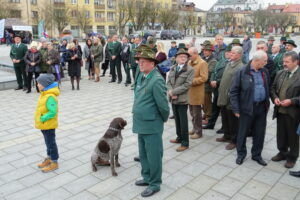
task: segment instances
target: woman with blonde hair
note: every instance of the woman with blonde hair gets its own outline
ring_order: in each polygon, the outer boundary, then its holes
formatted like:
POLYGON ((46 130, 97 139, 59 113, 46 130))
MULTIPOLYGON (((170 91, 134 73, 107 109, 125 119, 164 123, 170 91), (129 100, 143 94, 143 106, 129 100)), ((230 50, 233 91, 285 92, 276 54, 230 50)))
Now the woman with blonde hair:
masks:
POLYGON ((167 57, 164 45, 162 42, 158 42, 157 45, 157 49, 156 58, 159 62, 160 63, 167 59, 167 57))
MULTIPOLYGON (((36 80, 41 72, 40 64, 41 60, 41 56, 39 51, 37 50, 38 44, 38 43, 34 41, 30 44, 30 48, 26 53, 24 57, 24 60, 26 64, 26 70, 28 77, 28 88, 27 93, 30 93, 31 91, 31 84, 33 76, 34 73, 35 79, 36 80)), ((36 87, 37 92, 39 92, 38 88, 36 87)), ((36 85, 37 87, 37 84, 36 85)))
POLYGON ((77 85, 77 90, 79 90, 79 85, 81 74, 81 62, 82 56, 79 50, 80 49, 77 49, 75 44, 74 43, 70 43, 69 45, 68 43, 68 49, 66 55, 66 59, 68 63, 68 73, 71 78, 72 90, 74 90, 74 80, 76 77, 77 85))
POLYGON ((98 38, 94 38, 94 42, 91 48, 91 59, 94 64, 94 68, 96 76, 96 78, 95 82, 99 82, 100 80, 100 64, 103 60, 103 47, 100 42, 100 39, 98 38))

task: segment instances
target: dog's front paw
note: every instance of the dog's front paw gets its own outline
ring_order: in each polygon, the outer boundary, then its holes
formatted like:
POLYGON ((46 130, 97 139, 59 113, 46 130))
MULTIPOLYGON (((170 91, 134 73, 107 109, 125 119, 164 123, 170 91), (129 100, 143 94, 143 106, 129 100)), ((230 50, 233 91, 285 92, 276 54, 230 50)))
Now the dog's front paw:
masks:
POLYGON ((121 166, 120 163, 116 163, 116 167, 120 167, 121 166))
POLYGON ((112 176, 117 176, 119 175, 115 172, 112 172, 112 176))
POLYGON ((95 172, 97 171, 97 168, 94 166, 92 166, 92 171, 95 172))

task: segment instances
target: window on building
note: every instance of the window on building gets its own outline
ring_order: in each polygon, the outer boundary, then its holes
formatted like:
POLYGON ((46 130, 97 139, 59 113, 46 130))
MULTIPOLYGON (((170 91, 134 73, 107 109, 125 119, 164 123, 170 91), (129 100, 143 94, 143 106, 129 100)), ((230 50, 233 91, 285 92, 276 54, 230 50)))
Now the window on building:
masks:
POLYGON ((86 18, 90 18, 90 11, 85 11, 85 16, 86 18))
POLYGON ((91 2, 89 0, 85 0, 85 4, 89 4, 91 2))
POLYGON ((115 26, 109 26, 109 35, 112 35, 117 33, 116 28, 115 26))
POLYGON ((37 19, 38 17, 38 11, 32 11, 31 13, 31 17, 37 19))
POLYGON ((104 0, 94 0, 94 4, 97 5, 104 5, 104 0))
POLYGON ((115 0, 108 0, 107 3, 108 8, 111 8, 112 9, 116 7, 115 4, 115 0))
POLYGON ((64 3, 64 0, 54 0, 54 3, 64 3))
POLYGON ((31 4, 34 5, 36 5, 37 4, 37 0, 31 0, 31 4))
POLYGON ((105 26, 97 26, 97 33, 99 33, 103 35, 105 35, 105 26))
POLYGON ((11 17, 14 18, 21 18, 21 11, 19 10, 11 10, 11 17))
POLYGON ((10 0, 11 3, 20 3, 20 0, 10 0))
POLYGON ((95 13, 95 18, 99 18, 98 19, 100 18, 104 18, 104 14, 106 13, 97 11, 95 13))
POLYGON ((110 21, 114 21, 114 13, 112 12, 108 12, 107 15, 107 20, 110 21))
POLYGON ((71 4, 77 4, 77 0, 71 0, 71 4))
POLYGON ((72 10, 71 13, 71 15, 74 19, 77 15, 77 10, 72 10))

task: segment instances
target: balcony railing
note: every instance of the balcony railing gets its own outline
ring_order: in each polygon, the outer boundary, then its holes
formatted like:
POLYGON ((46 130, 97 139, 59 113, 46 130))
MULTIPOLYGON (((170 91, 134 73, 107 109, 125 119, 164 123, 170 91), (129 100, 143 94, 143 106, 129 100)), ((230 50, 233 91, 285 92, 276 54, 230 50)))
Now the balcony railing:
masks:
POLYGON ((95 22, 97 22, 101 23, 106 21, 107 20, 103 17, 104 18, 95 18, 95 22))
POLYGON ((105 9, 105 5, 104 4, 102 5, 96 5, 95 3, 94 7, 95 5, 95 9, 105 9))

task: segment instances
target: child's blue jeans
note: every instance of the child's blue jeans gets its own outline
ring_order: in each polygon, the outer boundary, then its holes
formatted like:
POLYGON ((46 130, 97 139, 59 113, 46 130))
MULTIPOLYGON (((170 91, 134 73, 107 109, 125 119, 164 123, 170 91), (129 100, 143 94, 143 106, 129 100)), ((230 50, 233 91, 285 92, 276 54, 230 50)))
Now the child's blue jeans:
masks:
POLYGON ((45 142, 47 149, 47 155, 51 160, 56 162, 57 161, 59 157, 58 152, 58 150, 55 137, 56 137, 55 133, 55 129, 52 129, 48 130, 41 130, 44 136, 45 142))

